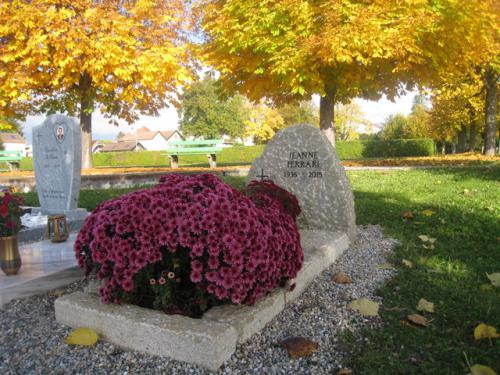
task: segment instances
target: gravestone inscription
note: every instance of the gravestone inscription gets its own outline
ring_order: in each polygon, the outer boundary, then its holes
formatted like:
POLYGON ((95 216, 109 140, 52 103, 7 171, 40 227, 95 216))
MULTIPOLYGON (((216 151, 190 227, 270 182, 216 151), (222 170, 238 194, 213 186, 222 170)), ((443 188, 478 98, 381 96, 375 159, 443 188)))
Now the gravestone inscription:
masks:
POLYGON ((344 169, 341 165, 334 149, 320 130, 308 125, 296 125, 285 129, 277 133, 266 146, 262 155, 253 162, 247 181, 266 178, 294 194, 298 199, 302 212, 297 221, 298 227, 304 229, 338 231, 345 232, 352 242, 356 235, 354 203, 353 194, 344 169))
POLYGON ((77 205, 80 188, 81 168, 81 135, 79 125, 72 119, 63 115, 50 115, 43 124, 33 127, 33 158, 35 173, 36 187, 42 212, 46 214, 61 213, 77 209, 77 205))

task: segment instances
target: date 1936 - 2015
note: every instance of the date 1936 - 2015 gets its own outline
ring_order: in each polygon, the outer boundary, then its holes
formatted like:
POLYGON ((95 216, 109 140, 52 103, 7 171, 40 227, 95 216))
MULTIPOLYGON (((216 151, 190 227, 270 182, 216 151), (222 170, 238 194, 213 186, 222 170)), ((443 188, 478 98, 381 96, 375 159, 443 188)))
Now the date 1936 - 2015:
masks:
POLYGON ((285 178, 294 178, 298 177, 313 178, 322 178, 323 176, 321 171, 312 171, 302 172, 288 171, 284 171, 283 174, 285 178))

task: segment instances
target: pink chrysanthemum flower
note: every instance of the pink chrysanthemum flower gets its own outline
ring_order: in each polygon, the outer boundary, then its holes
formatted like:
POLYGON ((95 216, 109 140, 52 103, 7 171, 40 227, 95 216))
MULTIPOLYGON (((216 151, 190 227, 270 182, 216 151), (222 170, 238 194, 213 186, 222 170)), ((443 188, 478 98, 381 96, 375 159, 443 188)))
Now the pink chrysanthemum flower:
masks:
POLYGON ((101 294, 105 302, 114 301, 120 294, 133 292, 137 286, 133 280, 141 280, 135 276, 148 269, 171 267, 173 259, 184 257, 183 266, 188 268, 173 272, 161 272, 161 279, 149 278, 149 285, 166 283, 166 279, 175 279, 180 288, 193 283, 192 289, 198 288, 220 300, 251 304, 285 281, 295 277, 303 262, 303 255, 298 231, 294 219, 301 211, 294 196, 270 182, 252 182, 246 195, 225 184, 215 176, 210 174, 194 175, 169 174, 161 178, 160 183, 155 187, 134 192, 103 203, 97 207, 87 219, 75 243, 75 253, 79 265, 87 272, 96 271, 99 278, 107 280, 101 294), (180 275, 190 276, 181 284, 180 275))

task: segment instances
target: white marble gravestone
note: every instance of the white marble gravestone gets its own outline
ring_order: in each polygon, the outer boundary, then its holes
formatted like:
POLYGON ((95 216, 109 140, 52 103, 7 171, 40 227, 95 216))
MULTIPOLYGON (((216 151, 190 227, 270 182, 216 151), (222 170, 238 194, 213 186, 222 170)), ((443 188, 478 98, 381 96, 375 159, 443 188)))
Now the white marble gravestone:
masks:
POLYGON ((40 203, 41 214, 65 214, 69 220, 83 219, 87 214, 86 210, 77 208, 80 187, 81 169, 81 133, 78 125, 72 118, 62 115, 51 115, 40 125, 33 127, 33 159, 35 174, 36 187, 40 203))
POLYGON ((297 221, 299 228, 313 230, 338 231, 346 233, 351 241, 355 240, 356 232, 354 202, 353 194, 344 169, 341 165, 334 149, 320 130, 308 125, 296 125, 280 131, 267 144, 262 155, 253 162, 247 181, 267 179, 271 180, 279 186, 293 193, 298 199, 302 212, 297 221))

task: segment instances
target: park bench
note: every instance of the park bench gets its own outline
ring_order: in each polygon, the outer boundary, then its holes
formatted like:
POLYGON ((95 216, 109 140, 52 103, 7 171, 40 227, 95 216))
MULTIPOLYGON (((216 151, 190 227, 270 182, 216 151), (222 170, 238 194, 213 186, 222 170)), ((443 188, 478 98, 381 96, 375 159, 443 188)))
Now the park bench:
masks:
POLYGON ((22 159, 22 151, 10 151, 0 150, 0 162, 4 162, 9 164, 9 169, 13 170, 13 167, 18 168, 20 167, 20 163, 22 159))
POLYGON ((170 158, 171 168, 178 168, 178 157, 181 155, 194 155, 205 154, 207 155, 210 168, 216 168, 216 154, 222 150, 223 139, 216 140, 212 139, 210 140, 177 141, 170 141, 167 146, 166 153, 170 158))

